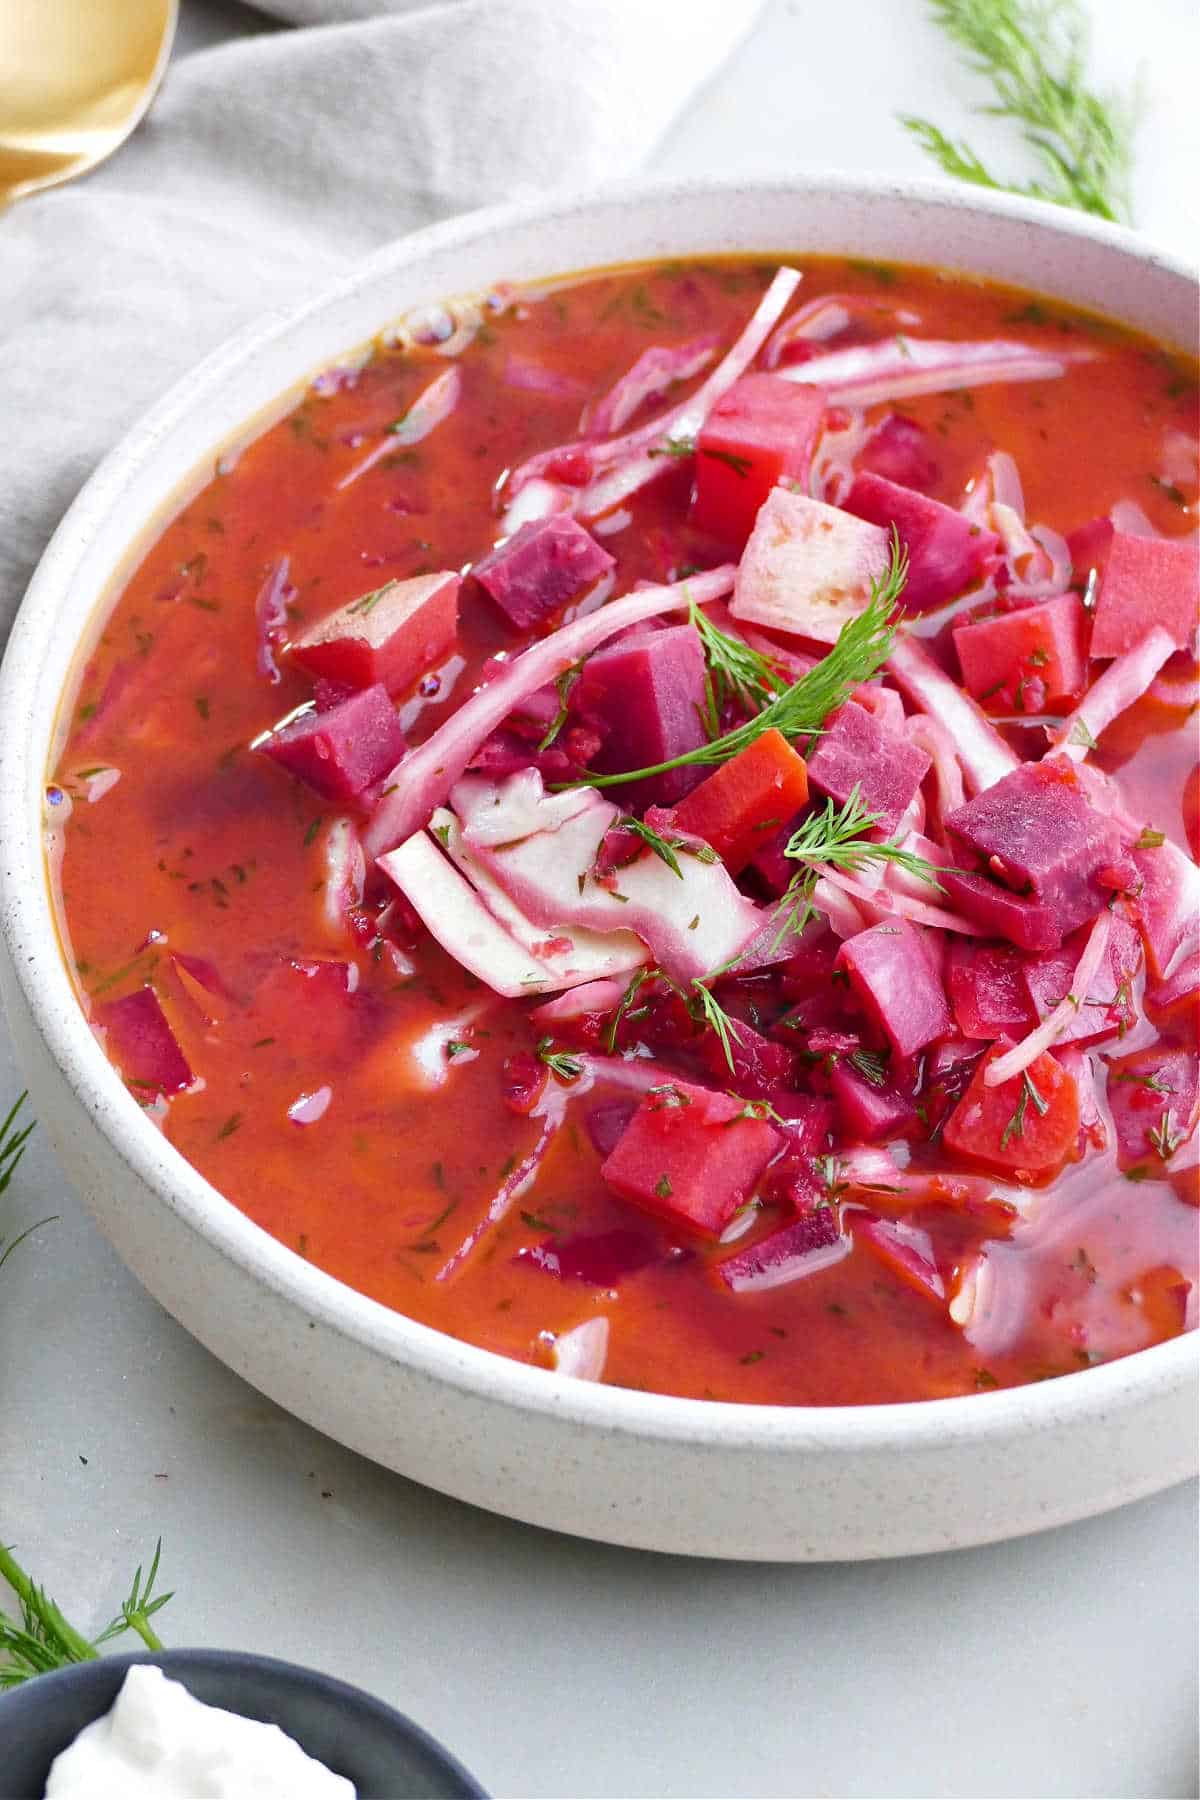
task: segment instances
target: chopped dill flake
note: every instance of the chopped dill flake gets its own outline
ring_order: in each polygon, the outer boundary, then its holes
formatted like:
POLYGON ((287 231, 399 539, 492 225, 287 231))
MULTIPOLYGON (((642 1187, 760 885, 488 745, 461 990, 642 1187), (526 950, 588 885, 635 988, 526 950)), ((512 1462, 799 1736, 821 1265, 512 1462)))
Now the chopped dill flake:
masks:
POLYGON ((654 1192, 660 1198, 669 1198, 673 1192, 673 1188, 668 1174, 664 1172, 655 1185, 654 1192))
POLYGON ((578 1079, 583 1072, 584 1065, 580 1059, 562 1052, 556 1052, 553 1048, 553 1040, 551 1036, 545 1036, 538 1043, 536 1053, 538 1058, 556 1078, 564 1083, 569 1084, 578 1079))
POLYGON ((234 1112, 223 1123, 217 1133, 218 1142, 231 1136, 239 1129, 243 1121, 243 1115, 239 1112, 234 1112))

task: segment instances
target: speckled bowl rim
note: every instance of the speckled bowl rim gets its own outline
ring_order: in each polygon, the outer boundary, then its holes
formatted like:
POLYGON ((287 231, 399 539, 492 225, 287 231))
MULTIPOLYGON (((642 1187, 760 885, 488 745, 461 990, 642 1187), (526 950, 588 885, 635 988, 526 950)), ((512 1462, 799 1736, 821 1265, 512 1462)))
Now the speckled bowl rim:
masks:
MULTIPOLYGON (((60 598, 87 553, 91 535, 167 434, 205 397, 229 386, 238 369, 301 323, 393 269, 513 227, 572 219, 592 208, 707 196, 834 197, 940 210, 952 235, 954 218, 970 215, 1020 221, 1040 235, 1109 247, 1171 277, 1195 281, 1194 270, 1129 230, 1023 199, 923 181, 899 181, 816 172, 790 178, 633 182, 536 202, 489 208, 431 226, 384 248, 311 298, 249 324, 178 381, 103 460, 69 509, 38 566, 14 625, 0 676, 0 924, 24 999, 57 1065, 92 1122, 183 1224, 303 1316, 372 1352, 472 1395, 619 1436, 787 1456, 980 1446, 1021 1433, 1033 1438, 1182 1390, 1200 1367, 1200 1332, 1068 1376, 1022 1387, 920 1402, 810 1407, 703 1401, 575 1381, 464 1343, 373 1301, 308 1263, 239 1212, 148 1122, 104 1056, 75 999, 53 923, 36 825, 45 778, 46 700, 33 695, 60 598)), ((126 537, 143 543, 141 521, 133 520, 126 537)), ((1143 1493, 1162 1486, 1162 1477, 1148 1473, 1143 1493)))

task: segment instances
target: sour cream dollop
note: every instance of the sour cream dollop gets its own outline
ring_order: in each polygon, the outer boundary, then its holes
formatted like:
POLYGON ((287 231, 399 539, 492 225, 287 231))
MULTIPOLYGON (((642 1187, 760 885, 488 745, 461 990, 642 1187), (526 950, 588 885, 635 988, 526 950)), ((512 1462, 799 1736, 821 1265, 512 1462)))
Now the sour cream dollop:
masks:
POLYGON ((244 1800, 252 1793, 256 1800, 357 1800, 354 1784, 311 1757, 276 1725, 254 1721, 197 1700, 182 1683, 169 1679, 157 1666, 141 1664, 130 1667, 113 1708, 103 1717, 86 1727, 52 1763, 45 1800, 244 1800))

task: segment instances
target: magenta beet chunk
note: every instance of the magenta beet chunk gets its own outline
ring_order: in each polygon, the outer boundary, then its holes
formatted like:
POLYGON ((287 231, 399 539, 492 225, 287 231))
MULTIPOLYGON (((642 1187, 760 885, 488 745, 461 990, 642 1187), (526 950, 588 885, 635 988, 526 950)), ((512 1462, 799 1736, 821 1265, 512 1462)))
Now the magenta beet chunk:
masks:
POLYGON ((797 1215, 805 1215, 824 1202, 827 1196, 827 1185, 818 1172, 812 1156, 798 1153, 787 1153, 771 1164, 762 1181, 761 1192, 765 1199, 788 1206, 797 1215))
POLYGON ((732 1071, 715 1034, 707 1032, 702 1041, 704 1057, 711 1074, 748 1100, 771 1100, 779 1089, 793 1086, 796 1072, 795 1055, 782 1043, 765 1037, 747 1023, 737 1019, 731 1026, 729 1035, 732 1071))
POLYGON ((617 1228, 603 1233, 581 1234, 562 1240, 551 1238, 536 1246, 519 1251, 515 1261, 530 1261, 546 1272, 567 1280, 575 1280, 587 1285, 606 1288, 614 1287, 625 1277, 659 1259, 660 1252, 655 1243, 645 1235, 628 1229, 617 1228))
POLYGON ((719 1263, 718 1274, 733 1292, 770 1289, 814 1272, 837 1258, 834 1253, 842 1242, 837 1208, 825 1205, 816 1207, 779 1231, 719 1263))
POLYGON ((326 800, 351 800, 395 766, 405 751, 405 740, 393 705, 383 684, 375 684, 322 712, 307 712, 274 730, 257 748, 304 781, 326 800))
POLYGON ((1112 819, 1096 811, 1086 798, 1073 765, 1062 761, 1024 764, 946 816, 945 827, 964 849, 981 859, 988 872, 1018 894, 1026 895, 1052 912, 1057 933, 1052 942, 1056 946, 1068 932, 1095 915, 1111 896, 1112 882, 1100 876, 1126 863, 1119 828, 1112 819))
POLYGON ((1109 1059, 1107 1095, 1118 1140, 1118 1155, 1123 1167, 1133 1163, 1150 1164, 1150 1172, 1164 1167, 1194 1129, 1200 1104, 1200 1061, 1195 1050, 1161 1043, 1129 1055, 1109 1059))
MULTIPOLYGON (((1059 1036, 1058 1043, 1089 1044, 1128 1030, 1136 1020, 1132 997, 1132 983, 1142 961, 1141 942, 1136 929, 1117 912, 1112 913, 1107 950, 1087 996, 1077 996, 1083 1003, 1059 1036)), ((1026 990, 1039 1021, 1047 1017, 1072 990, 1074 975, 1089 932, 1082 928, 1066 938, 1060 948, 1023 961, 1023 974, 1026 990)))
POLYGON ((1014 946, 985 944, 955 936, 950 943, 946 970, 949 999, 959 1029, 967 1039, 993 1040, 1003 1036, 1020 1038, 1037 1023, 1024 977, 1024 959, 1014 946))
POLYGON ((958 596, 976 584, 985 562, 999 547, 997 536, 973 524, 957 511, 921 493, 875 474, 858 474, 843 505, 848 512, 885 528, 894 525, 909 559, 908 578, 901 601, 908 611, 924 611, 958 596))
POLYGON ((786 857, 785 848, 804 815, 798 813, 764 841, 755 852, 748 865, 768 896, 775 898, 783 894, 798 866, 786 857))
POLYGON ((822 1154, 827 1146, 828 1137, 834 1121, 835 1107, 829 1100, 795 1093, 780 1094, 773 1104, 780 1117, 777 1125, 785 1134, 788 1151, 809 1156, 822 1154))
POLYGON ((1020 897, 986 877, 942 868, 939 873, 947 904, 951 904, 969 920, 991 935, 1002 937, 1022 949, 1037 951, 1053 948, 1060 943, 1063 935, 1056 907, 1020 897))
POLYGON ((636 1102, 623 1100, 602 1104, 592 1108, 585 1116, 584 1124, 590 1140, 601 1157, 607 1157, 612 1151, 628 1126, 636 1110, 636 1102))
POLYGON ((850 700, 827 718, 824 731, 806 760, 810 786, 843 806, 857 784, 863 806, 879 815, 878 831, 891 836, 931 765, 931 758, 921 749, 887 731, 874 714, 850 700))
POLYGON ((857 457, 856 473, 877 475, 891 483, 926 493, 938 482, 940 471, 931 438, 917 422, 901 414, 890 414, 872 434, 857 457))
MULTIPOLYGON (((699 635, 694 626, 686 624, 650 632, 637 631, 590 656, 571 695, 572 710, 600 731, 604 739, 595 761, 596 770, 608 774, 657 765, 698 747, 706 740, 702 720, 705 699, 705 660, 699 635)), ((622 806, 640 809, 650 804, 668 805, 682 798, 705 772, 688 767, 621 787, 614 795, 622 806)))
POLYGON ((127 1083, 147 1100, 157 1093, 174 1094, 191 1085, 193 1075, 152 987, 146 986, 129 996, 95 1007, 94 1022, 106 1032, 105 1050, 119 1068, 127 1083))
POLYGON ((539 623, 585 591, 614 566, 614 559, 569 515, 557 514, 522 525, 514 534, 474 565, 471 573, 507 619, 517 630, 526 630, 539 623))
POLYGON ((888 1141, 905 1135, 916 1122, 914 1102, 889 1080, 877 1086, 863 1078, 845 1062, 838 1060, 830 1074, 830 1087, 838 1109, 841 1136, 852 1141, 867 1143, 888 1141))
POLYGON ((1200 909, 1200 875, 1191 859, 1169 840, 1157 848, 1132 850, 1131 860, 1136 870, 1136 880, 1130 884, 1131 907, 1144 941, 1150 973, 1159 980, 1174 972, 1177 957, 1188 943, 1195 940, 1200 909))
POLYGON ((601 1168, 602 1179, 618 1196, 666 1219, 716 1237, 748 1197, 779 1144, 779 1132, 766 1121, 744 1118, 742 1100, 676 1079, 644 1097, 624 1134, 601 1168))
POLYGON ((1076 578, 1085 581, 1095 576, 1091 656, 1111 659, 1132 648, 1156 625, 1168 631, 1179 651, 1192 647, 1200 613, 1200 564, 1194 543, 1140 536, 1118 530, 1107 520, 1095 520, 1071 535, 1069 542, 1076 578))
POLYGON ((897 1055, 906 1058, 936 1039, 952 1031, 953 1024, 943 988, 937 955, 926 936, 905 919, 868 928, 843 942, 836 965, 847 970, 852 984, 869 1014, 883 1027, 897 1055))

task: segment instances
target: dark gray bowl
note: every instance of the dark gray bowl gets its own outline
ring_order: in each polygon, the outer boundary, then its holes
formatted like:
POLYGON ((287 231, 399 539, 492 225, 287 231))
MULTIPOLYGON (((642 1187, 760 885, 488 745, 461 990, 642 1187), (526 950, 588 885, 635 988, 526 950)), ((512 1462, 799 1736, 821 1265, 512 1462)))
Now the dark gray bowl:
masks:
POLYGON ((177 1650, 162 1653, 103 1657, 30 1680, 0 1696, 0 1780, 6 1800, 42 1800, 51 1763, 81 1729, 109 1710, 132 1663, 155 1663, 202 1701, 260 1721, 277 1724, 309 1754, 354 1783, 360 1800, 487 1800, 485 1790, 433 1739, 409 1719, 364 1692, 324 1674, 272 1658, 212 1650, 177 1650))

